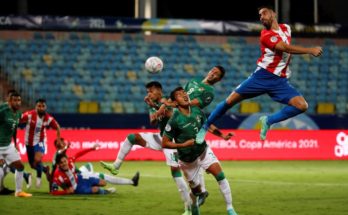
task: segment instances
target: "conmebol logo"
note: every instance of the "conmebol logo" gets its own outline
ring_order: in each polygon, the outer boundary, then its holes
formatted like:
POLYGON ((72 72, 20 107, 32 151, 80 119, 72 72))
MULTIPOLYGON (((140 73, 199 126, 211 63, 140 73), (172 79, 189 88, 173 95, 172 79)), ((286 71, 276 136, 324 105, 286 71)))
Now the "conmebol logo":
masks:
POLYGON ((335 155, 338 157, 348 156, 348 135, 343 132, 339 132, 336 137, 336 141, 338 145, 335 146, 335 155))

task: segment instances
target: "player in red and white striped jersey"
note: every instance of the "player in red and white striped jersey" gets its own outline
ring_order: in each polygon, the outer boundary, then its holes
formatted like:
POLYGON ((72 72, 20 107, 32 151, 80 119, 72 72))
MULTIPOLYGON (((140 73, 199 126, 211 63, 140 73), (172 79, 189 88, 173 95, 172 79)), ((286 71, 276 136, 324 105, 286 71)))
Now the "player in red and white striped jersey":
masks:
POLYGON ((323 51, 321 47, 306 47, 291 45, 291 31, 290 26, 283 24, 278 24, 275 11, 271 7, 265 6, 258 9, 261 23, 266 28, 262 30, 260 40, 260 46, 262 54, 257 63, 257 67, 253 74, 249 78, 244 81, 228 96, 226 100, 220 103, 210 115, 206 123, 203 125, 196 138, 196 143, 202 143, 209 127, 212 124, 232 107, 243 100, 255 97, 263 94, 267 94, 275 101, 286 105, 283 109, 271 115, 260 117, 261 124, 260 139, 265 140, 267 132, 272 124, 288 119, 306 111, 309 106, 304 98, 288 81, 291 72, 289 66, 291 54, 309 54, 316 57, 320 56, 323 51))
POLYGON ((41 184, 41 176, 43 171, 46 175, 49 180, 50 176, 49 166, 43 166, 42 162, 42 158, 45 152, 47 138, 46 137, 46 128, 51 127, 57 131, 57 138, 60 142, 60 127, 56 120, 49 114, 46 111, 47 108, 45 99, 38 99, 34 110, 31 110, 24 113, 21 118, 20 123, 26 123, 25 141, 27 152, 28 160, 30 164, 31 168, 35 169, 37 173, 36 183, 36 187, 40 188, 41 184))
POLYGON ((279 28, 277 31, 264 29, 261 32, 260 42, 261 56, 257 61, 257 65, 278 76, 287 78, 290 77, 291 73, 289 66, 291 55, 290 53, 277 51, 275 49, 275 45, 281 41, 290 46, 291 38, 291 30, 289 25, 283 24, 279 24, 279 28))
POLYGON ((100 147, 97 143, 93 148, 83 150, 79 152, 73 157, 69 157, 65 154, 65 150, 59 151, 58 150, 55 162, 57 166, 53 173, 52 188, 49 192, 54 195, 79 194, 104 194, 112 192, 116 192, 114 188, 105 189, 99 188, 105 186, 109 183, 117 185, 127 185, 138 186, 139 180, 139 172, 137 172, 132 179, 130 179, 112 176, 106 174, 93 172, 93 170, 83 169, 84 168, 77 169, 74 163, 77 159, 85 154, 98 149, 100 147), (59 187, 63 189, 64 190, 59 190, 59 187))

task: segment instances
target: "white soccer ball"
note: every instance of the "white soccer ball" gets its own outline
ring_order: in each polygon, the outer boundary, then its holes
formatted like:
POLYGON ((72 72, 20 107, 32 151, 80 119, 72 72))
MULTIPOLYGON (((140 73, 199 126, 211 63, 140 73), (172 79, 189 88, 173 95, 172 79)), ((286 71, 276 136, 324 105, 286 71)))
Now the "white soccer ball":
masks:
POLYGON ((163 62, 159 57, 153 56, 151 57, 150 57, 146 60, 145 65, 146 70, 150 73, 158 73, 162 71, 163 69, 163 62))

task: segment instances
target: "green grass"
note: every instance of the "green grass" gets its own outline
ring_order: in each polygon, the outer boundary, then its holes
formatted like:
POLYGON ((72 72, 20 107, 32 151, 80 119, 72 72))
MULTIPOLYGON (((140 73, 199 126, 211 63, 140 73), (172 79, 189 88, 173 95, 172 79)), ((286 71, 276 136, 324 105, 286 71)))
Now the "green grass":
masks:
MULTIPOLYGON (((248 161, 233 161, 221 163, 232 188, 234 206, 239 215, 348 215, 348 161, 248 161)), ((0 196, 0 214, 40 214, 58 215, 79 214, 84 215, 89 214, 97 215, 101 214, 132 215, 158 214, 165 215, 180 215, 183 211, 183 206, 174 182, 171 177, 169 169, 164 162, 124 162, 119 177, 132 177, 136 170, 140 170, 141 174, 140 182, 138 187, 128 186, 116 186, 117 193, 108 195, 91 195, 51 196, 44 191, 48 184, 43 184, 43 188, 37 191, 34 187, 30 190, 35 195, 31 198, 16 198, 12 196, 0 196)), ((214 178, 210 175, 206 175, 206 182, 210 195, 205 203, 201 208, 201 214, 217 215, 226 214, 224 202, 214 178)), ((14 188, 13 174, 9 174, 5 182, 6 186, 14 188)), ((96 171, 103 171, 99 164, 95 162, 94 166, 96 171)), ((27 165, 26 170, 30 170, 27 165)))

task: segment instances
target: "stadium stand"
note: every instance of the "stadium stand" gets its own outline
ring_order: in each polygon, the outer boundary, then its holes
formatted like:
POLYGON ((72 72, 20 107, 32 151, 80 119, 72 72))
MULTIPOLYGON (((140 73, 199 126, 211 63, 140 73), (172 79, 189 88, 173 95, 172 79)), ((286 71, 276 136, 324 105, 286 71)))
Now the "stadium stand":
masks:
MULTIPOLYGON (((143 101, 144 93, 144 85, 151 80, 161 81, 167 93, 176 86, 185 84, 190 78, 203 77, 214 65, 221 64, 228 71, 224 80, 216 86, 216 97, 213 105, 210 105, 208 111, 212 110, 216 104, 227 96, 229 92, 254 71, 260 53, 257 37, 219 36, 152 35, 148 36, 140 34, 66 32, 45 32, 25 31, 14 39, 10 31, 0 37, 1 70, 5 77, 25 94, 28 99, 42 97, 46 98, 50 108, 50 112, 61 113, 75 113, 87 111, 106 113, 143 113, 147 111, 143 101), (161 57, 164 62, 164 71, 155 75, 145 72, 143 65, 146 58, 154 55, 161 57), (81 106, 85 102, 90 102, 98 108, 85 108, 81 106)), ((308 113, 327 113, 328 108, 320 109, 320 103, 333 103, 335 113, 348 113, 348 41, 340 41, 340 45, 333 39, 321 39, 325 52, 324 56, 320 58, 314 58, 307 56, 293 56, 291 68, 294 71, 290 81, 305 97, 309 103, 308 113)), ((258 107, 246 110, 242 105, 237 109, 244 113, 259 111, 266 112, 272 112, 279 109, 281 105, 273 102, 266 96, 261 96, 250 101, 258 107)), ((310 39, 300 39, 296 38, 295 43, 305 44, 310 43, 310 39)))

